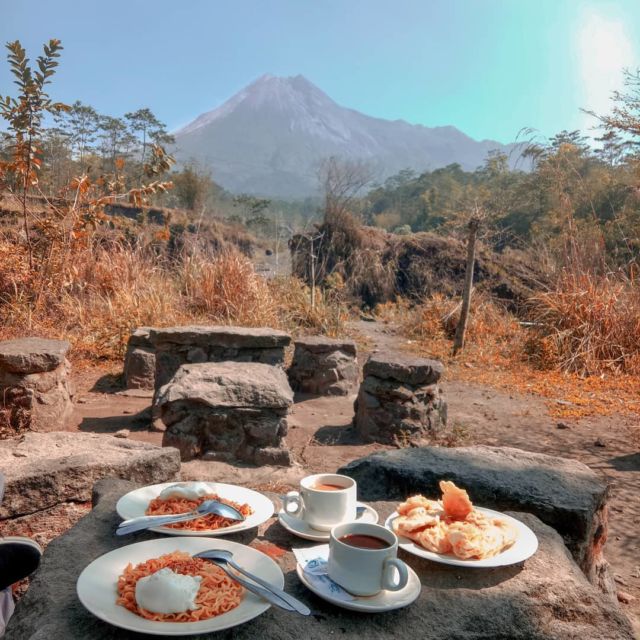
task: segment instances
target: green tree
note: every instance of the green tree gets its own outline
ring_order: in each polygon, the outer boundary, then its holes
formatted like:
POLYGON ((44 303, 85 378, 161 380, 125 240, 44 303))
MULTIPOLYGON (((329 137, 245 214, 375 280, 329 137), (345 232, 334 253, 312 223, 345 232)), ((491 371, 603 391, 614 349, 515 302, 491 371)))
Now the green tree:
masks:
POLYGON ((209 196, 215 192, 217 188, 210 175, 199 170, 197 166, 193 164, 188 164, 179 172, 172 173, 173 192, 179 206, 189 210, 195 210, 203 206, 209 196))
POLYGON ((100 116, 99 121, 99 132, 98 136, 101 141, 101 151, 108 164, 109 168, 114 174, 118 175, 121 162, 124 158, 135 142, 135 139, 122 119, 109 116, 100 116))
POLYGON ((134 137, 139 140, 140 146, 140 164, 145 164, 147 148, 150 141, 158 145, 163 145, 175 142, 173 136, 169 135, 164 124, 158 120, 149 108, 143 108, 133 112, 125 113, 124 118, 128 125, 129 130, 134 137))

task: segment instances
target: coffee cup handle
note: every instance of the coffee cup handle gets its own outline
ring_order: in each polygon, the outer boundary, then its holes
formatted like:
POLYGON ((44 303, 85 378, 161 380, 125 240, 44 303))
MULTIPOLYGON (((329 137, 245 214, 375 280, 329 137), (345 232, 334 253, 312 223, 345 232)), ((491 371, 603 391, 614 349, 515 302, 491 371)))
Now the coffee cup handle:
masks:
POLYGON ((298 491, 289 491, 284 497, 283 504, 283 508, 285 513, 292 516, 296 516, 300 517, 304 510, 304 505, 302 497, 298 491), (294 509, 289 509, 290 505, 294 507, 294 509))
POLYGON ((402 589, 407 585, 408 579, 408 572, 407 565, 402 561, 396 558, 388 558, 384 561, 383 568, 383 574, 382 585, 383 589, 391 591, 398 591, 402 589), (397 582, 394 581, 394 568, 398 570, 399 578, 397 582))

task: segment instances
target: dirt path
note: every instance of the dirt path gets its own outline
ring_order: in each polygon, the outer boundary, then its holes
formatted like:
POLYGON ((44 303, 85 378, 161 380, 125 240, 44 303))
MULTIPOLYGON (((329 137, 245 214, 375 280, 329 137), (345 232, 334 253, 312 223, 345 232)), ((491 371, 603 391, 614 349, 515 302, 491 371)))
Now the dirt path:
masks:
MULTIPOLYGON (((623 606, 640 632, 640 508, 640 416, 614 416, 591 418, 567 423, 566 428, 560 428, 541 399, 533 395, 509 394, 485 386, 446 380, 443 385, 449 406, 449 418, 460 437, 459 444, 483 444, 507 446, 578 459, 605 477, 612 486, 610 529, 606 552, 619 588, 636 599, 623 606)), ((354 396, 338 398, 317 398, 298 396, 289 420, 290 428, 287 440, 299 464, 287 470, 277 471, 199 461, 184 463, 182 472, 185 479, 211 479, 268 487, 296 484, 298 479, 309 473, 335 469, 349 461, 387 447, 359 444, 350 427, 354 396)), ((81 397, 71 429, 109 433, 125 428, 131 430, 131 438, 161 444, 162 434, 149 430, 149 398, 118 392, 112 378, 102 370, 84 371, 77 379, 81 397)), ((391 326, 383 322, 352 322, 350 329, 360 346, 361 362, 374 349, 404 350, 412 345, 391 326)))

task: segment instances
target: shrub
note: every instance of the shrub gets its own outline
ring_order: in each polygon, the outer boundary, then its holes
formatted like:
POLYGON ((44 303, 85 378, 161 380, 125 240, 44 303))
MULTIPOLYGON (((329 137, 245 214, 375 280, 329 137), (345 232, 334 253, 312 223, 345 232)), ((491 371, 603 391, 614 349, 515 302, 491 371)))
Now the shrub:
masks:
POLYGON ((634 279, 620 272, 599 274, 587 270, 567 269, 560 276, 554 289, 534 296, 531 301, 532 316, 535 322, 535 331, 527 345, 530 355, 538 365, 547 368, 556 368, 585 375, 593 375, 611 372, 640 373, 640 291, 634 279))

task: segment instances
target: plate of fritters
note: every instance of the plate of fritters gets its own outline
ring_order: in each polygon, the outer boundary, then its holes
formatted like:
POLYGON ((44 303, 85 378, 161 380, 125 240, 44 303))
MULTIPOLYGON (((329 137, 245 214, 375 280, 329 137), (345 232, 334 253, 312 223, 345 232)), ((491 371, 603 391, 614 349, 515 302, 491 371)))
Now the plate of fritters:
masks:
MULTIPOLYGON (((185 537, 155 539, 120 547, 97 558, 82 571, 76 585, 77 594, 82 604, 95 616, 115 626, 138 633, 169 636, 183 636, 209 633, 237 626, 258 616, 270 608, 269 603, 253 593, 247 591, 212 563, 192 556, 198 553, 214 547, 232 552, 236 562, 274 586, 284 588, 284 575, 276 563, 265 554, 253 548, 226 540, 213 541, 209 538, 185 537), (195 607, 180 613, 162 614, 142 608, 138 599, 138 581, 166 569, 178 574, 199 578, 199 585, 194 599, 195 607)), ((166 590, 154 596, 162 595, 168 602, 176 597, 176 590, 164 585, 166 590)))
POLYGON ((240 522, 212 514, 186 522, 150 528, 150 531, 172 535, 187 536, 220 536, 245 530, 258 526, 270 518, 274 511, 274 506, 270 499, 260 493, 245 487, 215 482, 176 482, 150 485, 131 491, 120 498, 116 505, 117 512, 124 520, 149 515, 168 515, 188 512, 194 510, 205 500, 217 500, 235 507, 245 516, 245 520, 240 522), (196 488, 201 495, 188 498, 176 496, 165 499, 161 498, 162 491, 174 487, 182 488, 186 490, 196 488))
POLYGON ((522 562, 533 555, 537 551, 538 541, 532 530, 519 520, 499 512, 474 506, 465 490, 448 481, 440 481, 442 496, 438 501, 419 495, 412 496, 398 506, 397 510, 387 519, 384 525, 398 535, 400 547, 410 553, 437 562, 458 566, 486 568, 510 565, 522 562))

